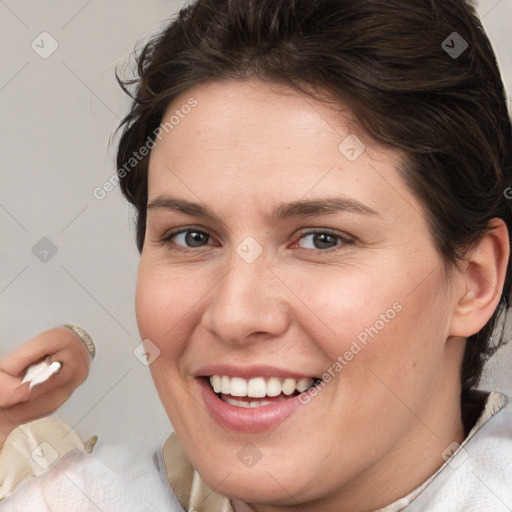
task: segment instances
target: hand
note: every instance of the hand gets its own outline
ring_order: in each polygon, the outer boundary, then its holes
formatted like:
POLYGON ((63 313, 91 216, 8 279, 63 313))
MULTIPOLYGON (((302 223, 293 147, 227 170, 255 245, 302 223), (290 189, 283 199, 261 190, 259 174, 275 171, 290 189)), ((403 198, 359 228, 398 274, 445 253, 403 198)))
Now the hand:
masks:
POLYGON ((19 425, 47 415, 53 412, 67 400, 78 386, 82 384, 88 376, 91 360, 90 355, 78 335, 66 327, 60 326, 44 332, 33 338, 14 351, 0 359, 0 448, 10 432, 19 425), (50 356, 50 362, 59 361, 62 365, 60 372, 52 376, 45 382, 30 389, 29 383, 21 384, 25 372, 28 367, 43 360, 46 356, 50 356))

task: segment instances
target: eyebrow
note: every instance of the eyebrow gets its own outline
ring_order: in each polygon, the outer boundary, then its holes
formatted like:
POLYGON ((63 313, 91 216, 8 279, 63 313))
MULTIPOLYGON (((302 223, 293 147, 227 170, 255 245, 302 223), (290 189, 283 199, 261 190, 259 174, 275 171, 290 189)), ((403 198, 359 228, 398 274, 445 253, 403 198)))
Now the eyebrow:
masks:
POLYGON ((317 200, 301 200, 279 205, 274 211, 271 216, 274 221, 278 221, 296 217, 308 217, 320 215, 326 215, 343 212, 355 213, 369 215, 378 215, 377 211, 362 203, 352 199, 340 197, 328 197, 328 198, 317 200))
MULTIPOLYGON (((270 219, 274 222, 280 221, 292 218, 304 218, 321 215, 328 215, 340 212, 345 212, 369 215, 378 215, 377 211, 362 203, 352 199, 340 197, 328 197, 328 198, 316 200, 300 200, 281 204, 276 207, 270 215, 270 219)), ((160 196, 148 203, 147 210, 162 209, 169 209, 186 215, 212 219, 221 222, 221 220, 211 209, 198 203, 192 202, 187 200, 164 196, 160 196)))
POLYGON ((220 221, 219 217, 210 209, 200 204, 186 200, 169 197, 160 196, 149 202, 147 208, 148 210, 161 209, 169 209, 181 213, 192 216, 207 218, 211 218, 220 221))

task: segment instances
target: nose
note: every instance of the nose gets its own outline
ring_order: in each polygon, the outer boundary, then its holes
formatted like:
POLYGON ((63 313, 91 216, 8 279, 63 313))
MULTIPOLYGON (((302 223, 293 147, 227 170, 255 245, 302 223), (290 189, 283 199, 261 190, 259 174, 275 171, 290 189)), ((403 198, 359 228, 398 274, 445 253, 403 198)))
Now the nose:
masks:
POLYGON ((227 272, 212 292, 211 298, 203 314, 202 325, 209 331, 226 343, 241 345, 253 342, 257 339, 267 339, 279 336, 286 332, 290 324, 289 311, 284 287, 263 257, 252 263, 248 263, 235 253, 232 257, 227 272))

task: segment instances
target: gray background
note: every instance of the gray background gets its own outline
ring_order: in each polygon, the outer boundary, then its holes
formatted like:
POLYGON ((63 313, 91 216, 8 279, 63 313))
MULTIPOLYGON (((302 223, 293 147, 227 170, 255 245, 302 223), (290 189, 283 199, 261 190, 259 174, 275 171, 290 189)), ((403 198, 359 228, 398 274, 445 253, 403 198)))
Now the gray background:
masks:
MULTIPOLYGON (((134 312, 134 295, 138 257, 135 247, 132 214, 117 189, 100 201, 93 197, 92 189, 103 184, 115 171, 109 140, 127 107, 127 101, 114 80, 115 67, 126 61, 137 41, 157 31, 182 5, 183 1, 71 0, 64 2, 33 0, 0 0, 1 65, 0 70, 0 156, 1 174, 0 197, 0 353, 6 353, 42 330, 68 321, 89 329, 99 348, 88 380, 60 410, 59 415, 85 438, 98 433, 101 442, 135 442, 156 447, 165 439, 171 428, 154 389, 148 370, 132 353, 139 341, 134 312), (53 43, 47 36, 37 37, 47 31, 59 46, 49 58, 42 58, 31 46, 33 40, 39 52, 48 51, 53 43), (32 251, 37 242, 49 251, 44 263, 32 251), (58 250, 53 256, 47 241, 39 242, 45 236, 58 250)), ((481 0, 478 9, 498 56, 507 89, 512 92, 512 0, 481 0)), ((483 386, 512 394, 512 346, 511 342, 491 363, 483 386)))

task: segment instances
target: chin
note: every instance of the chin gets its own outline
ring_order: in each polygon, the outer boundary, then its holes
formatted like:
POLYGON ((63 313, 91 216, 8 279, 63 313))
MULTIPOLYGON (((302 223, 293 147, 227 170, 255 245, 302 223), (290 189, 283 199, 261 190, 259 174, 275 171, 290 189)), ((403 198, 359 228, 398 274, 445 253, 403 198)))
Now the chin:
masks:
MULTIPOLYGON (((278 506, 284 506, 297 505, 299 502, 297 498, 298 494, 289 481, 285 480, 281 482, 273 478, 267 472, 263 472, 250 473, 243 475, 233 473, 219 486, 214 491, 229 498, 247 503, 254 503, 278 506)), ((204 481, 210 488, 210 484, 205 477, 204 481)))
MULTIPOLYGON (((308 502, 319 497, 311 495, 311 482, 315 475, 304 471, 304 464, 289 458, 284 464, 282 457, 276 457, 276 460, 270 460, 265 456, 250 468, 246 468, 238 460, 233 463, 231 450, 227 449, 229 453, 220 464, 221 455, 209 453, 205 455, 206 459, 195 466, 205 484, 217 493, 232 499, 248 503, 255 503, 279 506, 290 506, 308 502)), ((322 494, 321 490, 317 489, 318 493, 322 494)))

